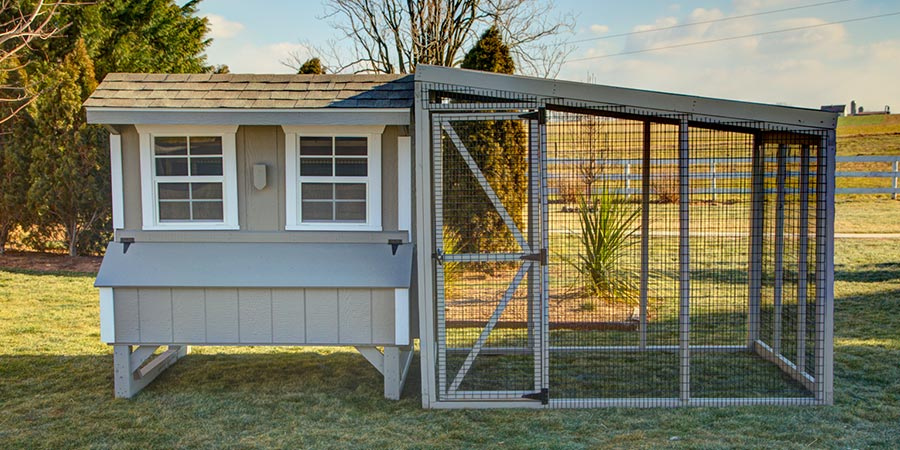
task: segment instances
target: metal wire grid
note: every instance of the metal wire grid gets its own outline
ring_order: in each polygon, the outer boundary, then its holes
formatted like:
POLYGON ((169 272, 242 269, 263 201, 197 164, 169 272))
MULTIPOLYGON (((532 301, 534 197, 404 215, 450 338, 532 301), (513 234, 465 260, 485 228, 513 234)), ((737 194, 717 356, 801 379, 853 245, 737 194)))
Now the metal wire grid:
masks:
POLYGON ((825 167, 825 142, 819 134, 776 133, 768 123, 768 133, 750 133, 761 124, 734 124, 734 130, 653 123, 620 118, 624 108, 606 107, 592 114, 549 112, 545 137, 546 208, 544 212, 551 257, 545 284, 550 300, 545 307, 549 326, 549 346, 534 354, 534 337, 526 326, 503 334, 493 352, 506 355, 480 369, 479 384, 495 391, 471 391, 471 399, 509 398, 510 389, 536 389, 541 379, 526 372, 548 360, 552 403, 558 406, 620 405, 625 406, 678 405, 688 392, 693 404, 808 404, 811 397, 822 399, 822 381, 811 385, 796 373, 804 371, 815 381, 824 376, 824 287, 827 275, 820 257, 825 250, 826 183, 816 175, 825 167), (583 186, 586 176, 617 202, 636 208, 641 228, 649 230, 619 256, 619 268, 647 273, 638 289, 647 302, 633 332, 635 311, 620 321, 597 319, 626 315, 628 310, 584 304, 572 309, 572 281, 580 276, 565 255, 574 237, 570 226, 579 207, 556 208, 566 196, 571 204, 598 190, 583 186), (779 280, 780 333, 797 337, 781 343, 780 354, 760 351, 775 335, 775 278, 779 280), (686 320, 680 299, 679 266, 684 247, 690 256, 689 308, 686 320), (678 173, 679 143, 688 138, 690 163, 686 172, 678 173), (759 311, 754 317, 752 297, 755 271, 759 278, 759 311), (674 195, 687 194, 691 200, 671 202, 672 188, 665 185, 677 184, 674 195), (689 349, 678 346, 688 323, 689 349), (688 241, 682 241, 679 228, 689 222, 688 241), (762 142, 763 135, 777 138, 775 144, 762 142), (645 153, 649 153, 651 164, 643 168, 645 153), (510 355, 519 355, 519 363, 509 363, 510 355), (643 151, 645 136, 649 138, 649 152, 643 151), (601 116, 613 110, 619 118, 601 116), (682 221, 685 207, 689 221, 682 221))
POLYGON ((435 164, 440 164, 440 183, 435 188, 442 206, 436 229, 441 230, 439 278, 441 283, 438 309, 444 320, 437 325, 446 345, 440 361, 439 375, 442 396, 446 399, 473 398, 518 399, 536 389, 542 362, 534 346, 540 314, 540 266, 522 258, 540 247, 539 221, 540 217, 538 177, 531 177, 540 162, 528 152, 538 147, 536 134, 528 131, 527 122, 509 115, 500 117, 473 114, 443 116, 433 131, 441 137, 440 155, 435 157, 435 164))

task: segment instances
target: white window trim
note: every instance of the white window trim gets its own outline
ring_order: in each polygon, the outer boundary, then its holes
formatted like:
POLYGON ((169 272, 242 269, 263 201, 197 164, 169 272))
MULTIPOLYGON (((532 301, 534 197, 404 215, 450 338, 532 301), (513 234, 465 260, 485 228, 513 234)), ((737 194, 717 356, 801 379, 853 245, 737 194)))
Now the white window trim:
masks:
POLYGON ((202 126, 198 125, 136 125, 140 140, 141 192, 143 230, 239 230, 236 155, 236 141, 235 137, 238 125, 230 125, 202 126), (206 222, 160 222, 158 218, 157 197, 154 180, 153 141, 155 137, 181 137, 183 136, 218 136, 222 138, 223 164, 223 222, 214 223, 206 222))
POLYGON ((285 229, 292 231, 382 231, 382 169, 381 162, 383 125, 311 126, 294 126, 282 125, 285 135, 285 168, 286 218, 285 229), (368 145, 367 223, 302 223, 300 218, 299 167, 299 139, 303 136, 356 137, 366 137, 368 145))
POLYGON ((110 154, 111 191, 112 209, 113 230, 124 229, 124 201, 123 178, 123 168, 122 153, 121 134, 109 134, 110 154))

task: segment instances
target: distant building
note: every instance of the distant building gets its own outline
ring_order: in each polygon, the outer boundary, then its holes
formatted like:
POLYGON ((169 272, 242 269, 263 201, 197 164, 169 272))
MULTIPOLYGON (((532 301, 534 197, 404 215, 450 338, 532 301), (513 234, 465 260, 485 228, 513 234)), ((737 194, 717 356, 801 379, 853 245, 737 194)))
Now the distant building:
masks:
POLYGON ((846 105, 824 105, 819 108, 823 111, 835 113, 839 114, 840 116, 844 116, 845 114, 846 105))

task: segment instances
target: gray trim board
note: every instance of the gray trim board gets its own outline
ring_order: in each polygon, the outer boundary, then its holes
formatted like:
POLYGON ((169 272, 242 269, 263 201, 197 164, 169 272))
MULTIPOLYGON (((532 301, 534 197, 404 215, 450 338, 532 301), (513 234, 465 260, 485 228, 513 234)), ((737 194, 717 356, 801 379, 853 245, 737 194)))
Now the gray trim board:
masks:
POLYGON ((727 122, 738 120, 768 122, 797 127, 835 128, 838 114, 809 109, 744 102, 590 84, 584 83, 491 73, 418 64, 414 81, 470 86, 485 90, 507 91, 518 95, 525 94, 543 97, 566 98, 616 105, 621 105, 665 111, 694 114, 698 117, 720 118, 727 122))
POLYGON ((148 125, 165 124, 188 125, 226 125, 230 124, 251 125, 410 125, 409 108, 383 109, 348 109, 330 108, 291 110, 220 109, 198 110, 171 108, 149 108, 145 109, 86 107, 88 123, 94 123, 119 125, 128 124, 141 124, 148 125))
POLYGON ((131 244, 125 252, 125 244, 114 242, 109 244, 95 283, 99 287, 279 287, 408 288, 410 283, 413 246, 408 244, 398 246, 395 256, 389 244, 357 244, 239 243, 157 243, 139 242, 131 244))

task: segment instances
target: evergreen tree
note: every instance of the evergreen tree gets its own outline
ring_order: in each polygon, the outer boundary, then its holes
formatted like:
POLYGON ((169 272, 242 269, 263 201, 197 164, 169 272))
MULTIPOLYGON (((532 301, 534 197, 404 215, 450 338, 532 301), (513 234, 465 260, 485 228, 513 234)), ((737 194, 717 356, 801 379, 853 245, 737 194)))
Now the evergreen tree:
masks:
POLYGON ((106 133, 100 126, 87 124, 82 105, 84 99, 92 93, 97 84, 92 63, 83 40, 79 39, 60 65, 44 80, 43 93, 30 110, 35 125, 34 141, 30 171, 32 184, 28 192, 28 203, 38 217, 38 223, 42 225, 58 224, 65 230, 69 255, 76 255, 79 235, 101 221, 110 213, 108 160, 103 139, 106 133))
POLYGON ((482 34, 480 38, 464 57, 461 68, 507 74, 513 74, 515 70, 515 64, 511 56, 509 47, 503 42, 499 30, 496 26, 492 26, 482 34))
POLYGON ((210 43, 206 19, 196 16, 198 0, 191 0, 180 6, 173 0, 106 0, 90 4, 72 4, 62 10, 55 19, 62 30, 60 37, 35 43, 26 55, 30 78, 42 82, 35 88, 43 94, 26 112, 33 127, 24 129, 21 141, 29 144, 16 158, 31 166, 29 174, 32 185, 28 194, 29 208, 35 211, 35 220, 28 225, 39 225, 38 231, 61 227, 66 230, 68 253, 102 251, 110 237, 110 207, 107 133, 99 127, 87 125, 80 105, 109 72, 157 72, 180 73, 227 72, 227 66, 211 67, 207 65, 203 52, 210 43), (33 154, 32 162, 25 160, 33 154))
POLYGON ((195 16, 200 0, 192 0, 179 7, 175 0, 107 0, 86 5, 74 5, 67 8, 59 15, 60 24, 65 25, 64 38, 49 40, 36 51, 43 59, 49 61, 60 60, 66 55, 71 53, 78 39, 83 39, 88 52, 95 65, 95 75, 98 83, 110 72, 128 72, 201 73, 213 71, 217 69, 207 65, 204 52, 212 40, 206 38, 208 28, 207 19, 195 16))
POLYGON ((302 66, 298 69, 298 74, 326 74, 325 70, 321 63, 320 59, 316 57, 313 57, 304 62, 302 66))
MULTIPOLYGON (((488 181, 515 222, 524 233, 525 213, 528 197, 527 187, 528 147, 527 132, 520 121, 492 121, 455 122, 457 132, 488 181)), ((456 175, 445 181, 445 211, 453 211, 445 219, 445 223, 457 234, 460 242, 458 251, 475 252, 513 250, 515 245, 510 232, 459 155, 452 151, 445 153, 445 171, 456 175)), ((490 27, 466 55, 461 67, 469 69, 510 74, 514 72, 514 62, 496 27, 490 27)))
MULTIPOLYGON (((30 182, 29 171, 31 146, 29 141, 32 136, 33 124, 26 113, 11 115, 14 111, 23 105, 13 102, 3 102, 0 106, 0 117, 13 116, 8 120, 0 125, 0 254, 3 254, 11 232, 18 226, 28 224, 29 220, 26 197, 30 182)), ((0 70, 0 81, 4 86, 13 87, 21 93, 29 92, 27 74, 17 58, 12 57, 3 62, 9 70, 0 70)))

